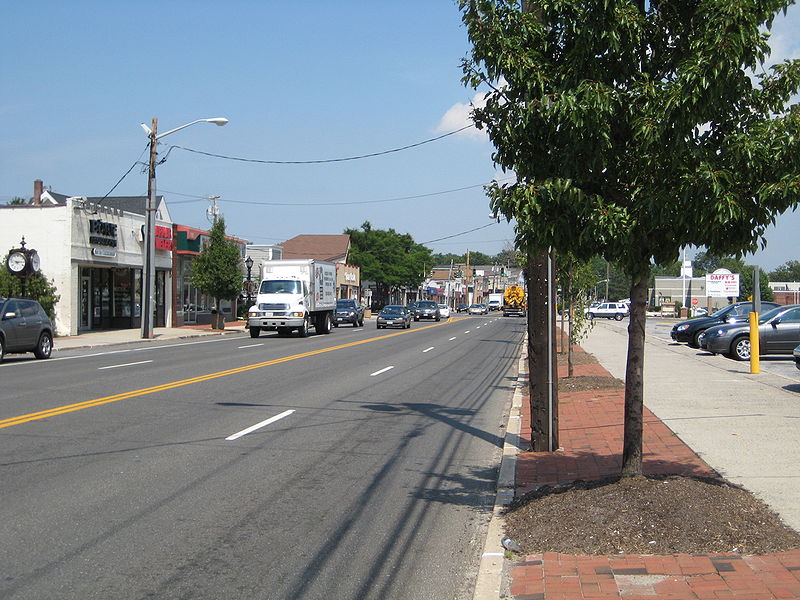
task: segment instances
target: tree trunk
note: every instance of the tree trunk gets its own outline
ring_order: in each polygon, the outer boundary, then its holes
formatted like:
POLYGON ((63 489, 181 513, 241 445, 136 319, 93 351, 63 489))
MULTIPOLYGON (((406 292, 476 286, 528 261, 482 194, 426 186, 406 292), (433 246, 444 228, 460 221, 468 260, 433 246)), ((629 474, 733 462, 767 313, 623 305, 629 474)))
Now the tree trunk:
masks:
POLYGON ((224 329, 224 315, 220 305, 221 303, 219 298, 215 298, 215 312, 212 316, 212 328, 216 330, 220 330, 224 329))
POLYGON ((530 395, 532 438, 532 450, 537 451, 549 451, 557 448, 557 379, 554 374, 557 368, 555 348, 555 335, 552 335, 552 346, 548 334, 548 310, 552 316, 551 335, 555 330, 554 305, 548 303, 548 287, 547 252, 535 255, 529 253, 526 275, 528 279, 528 354, 530 381, 530 395), (550 370, 550 359, 551 355, 553 371, 550 370))
POLYGON ((630 317, 628 329, 628 349, 626 367, 622 477, 642 475, 643 395, 643 378, 647 292, 648 277, 646 273, 633 278, 631 290, 631 298, 630 317))

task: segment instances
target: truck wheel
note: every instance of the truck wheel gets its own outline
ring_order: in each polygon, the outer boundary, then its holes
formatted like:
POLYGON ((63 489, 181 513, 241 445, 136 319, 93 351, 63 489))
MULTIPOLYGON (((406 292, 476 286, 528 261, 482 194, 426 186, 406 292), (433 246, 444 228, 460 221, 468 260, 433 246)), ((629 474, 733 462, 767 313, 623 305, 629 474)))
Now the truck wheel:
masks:
POLYGON ((252 338, 258 338, 260 333, 260 327, 252 327, 252 325, 249 329, 251 339, 252 338))
POLYGON ((326 313, 319 315, 316 321, 315 329, 318 334, 331 334, 331 322, 332 320, 330 314, 326 312, 326 313))
POLYGON ((309 330, 309 324, 307 316, 303 321, 302 325, 298 329, 298 331, 299 337, 304 338, 308 336, 309 330))
POLYGON ((620 321, 623 319, 623 315, 618 313, 619 314, 615 314, 614 318, 616 321, 620 321))

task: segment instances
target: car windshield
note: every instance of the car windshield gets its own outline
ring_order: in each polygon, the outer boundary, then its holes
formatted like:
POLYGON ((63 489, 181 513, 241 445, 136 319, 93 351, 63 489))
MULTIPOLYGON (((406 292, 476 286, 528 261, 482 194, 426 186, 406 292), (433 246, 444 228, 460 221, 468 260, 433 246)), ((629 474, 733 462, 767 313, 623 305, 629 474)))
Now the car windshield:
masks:
POLYGON ((302 294, 302 289, 301 282, 297 280, 265 280, 260 283, 259 294, 302 294))
POLYGON ((336 305, 337 308, 356 308, 356 304, 354 300, 344 299, 339 299, 341 300, 337 300, 336 305))
POLYGON ((398 306, 385 306, 381 312, 384 315, 399 315, 403 314, 404 307, 398 306))
POLYGON ((417 305, 418 308, 436 308, 437 304, 431 301, 420 301, 417 305))
POLYGON ((735 305, 729 305, 715 312, 710 316, 714 317, 723 317, 735 309, 735 305))

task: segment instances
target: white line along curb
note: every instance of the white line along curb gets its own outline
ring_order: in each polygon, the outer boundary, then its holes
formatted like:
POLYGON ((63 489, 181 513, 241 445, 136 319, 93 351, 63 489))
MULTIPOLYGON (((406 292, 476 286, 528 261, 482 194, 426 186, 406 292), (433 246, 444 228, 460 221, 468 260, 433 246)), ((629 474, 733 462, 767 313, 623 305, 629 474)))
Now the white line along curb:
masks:
POLYGON ((501 543, 504 522, 501 512, 514 500, 515 484, 515 475, 517 456, 520 452, 521 412, 524 382, 520 381, 519 372, 527 372, 527 362, 527 333, 521 345, 522 351, 518 363, 518 374, 508 419, 500 468, 495 502, 480 563, 473 600, 499 600, 503 579, 503 566, 505 551, 501 543))

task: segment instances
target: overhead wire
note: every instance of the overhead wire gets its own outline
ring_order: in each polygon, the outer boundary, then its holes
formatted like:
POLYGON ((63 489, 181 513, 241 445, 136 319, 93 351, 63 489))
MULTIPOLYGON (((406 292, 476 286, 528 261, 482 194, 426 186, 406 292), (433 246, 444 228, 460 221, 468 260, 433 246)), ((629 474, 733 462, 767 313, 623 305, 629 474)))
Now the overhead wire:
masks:
MULTIPOLYGON (((221 201, 231 203, 270 206, 334 206, 353 205, 374 204, 417 199, 446 194, 478 188, 487 185, 487 183, 482 183, 462 187, 414 195, 397 197, 374 200, 331 202, 324 203, 320 202, 302 203, 304 202, 272 202, 239 200, 221 199, 221 201)), ((203 196, 184 194, 161 189, 162 193, 166 193, 193 198, 193 200, 179 201, 171 201, 170 205, 197 202, 207 200, 208 196, 203 196)), ((513 178, 506 178, 498 181, 505 181, 513 178)))
POLYGON ((438 136, 400 147, 377 152, 345 157, 324 159, 302 160, 273 160, 238 157, 202 151, 178 145, 170 145, 166 155, 162 160, 162 162, 166 160, 173 149, 177 149, 205 156, 227 160, 242 162, 263 164, 288 165, 321 164, 342 162, 358 160, 380 156, 399 152, 424 145, 456 134, 466 129, 474 127, 474 124, 470 124, 455 130, 438 136))

